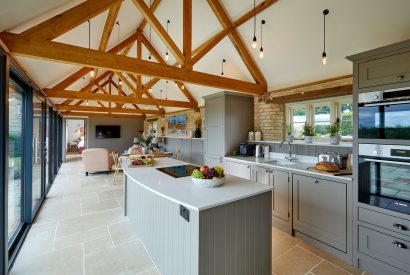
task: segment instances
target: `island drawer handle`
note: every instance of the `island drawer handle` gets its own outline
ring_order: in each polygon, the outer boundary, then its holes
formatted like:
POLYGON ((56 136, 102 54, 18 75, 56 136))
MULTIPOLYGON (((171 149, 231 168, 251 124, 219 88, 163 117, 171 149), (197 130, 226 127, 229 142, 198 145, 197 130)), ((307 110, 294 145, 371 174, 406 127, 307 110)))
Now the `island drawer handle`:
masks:
POLYGON ((400 75, 398 76, 397 77, 398 80, 403 80, 404 79, 404 75, 400 75))
POLYGON ((399 230, 406 231, 410 230, 409 229, 408 227, 402 224, 398 223, 394 223, 393 226, 395 228, 399 230))
POLYGON ((393 244, 394 245, 399 248, 406 249, 408 249, 407 245, 399 241, 394 241, 393 244))
POLYGON ((315 182, 313 183, 318 184, 319 182, 319 180, 315 180, 315 182))

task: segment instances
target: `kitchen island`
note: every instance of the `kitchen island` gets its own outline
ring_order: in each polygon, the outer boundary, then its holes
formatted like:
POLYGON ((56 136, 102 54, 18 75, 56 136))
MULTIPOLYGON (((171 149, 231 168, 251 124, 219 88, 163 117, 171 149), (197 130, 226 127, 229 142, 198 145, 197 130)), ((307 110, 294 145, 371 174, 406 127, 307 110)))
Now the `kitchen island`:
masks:
POLYGON ((201 274, 271 274, 271 217, 272 187, 233 176, 227 175, 224 185, 214 188, 204 188, 195 186, 189 176, 177 178, 164 173, 156 168, 182 166, 188 163, 168 158, 157 159, 153 167, 129 168, 129 162, 124 161, 123 166, 125 174, 125 214, 129 217, 134 229, 142 240, 146 248, 161 274, 186 274, 190 275, 201 274))

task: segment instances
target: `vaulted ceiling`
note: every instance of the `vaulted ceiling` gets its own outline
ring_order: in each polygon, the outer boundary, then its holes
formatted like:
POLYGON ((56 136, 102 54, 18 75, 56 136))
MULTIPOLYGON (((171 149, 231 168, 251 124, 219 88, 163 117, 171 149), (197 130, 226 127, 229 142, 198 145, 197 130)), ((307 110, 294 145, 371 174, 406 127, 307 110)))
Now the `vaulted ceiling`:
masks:
MULTIPOLYGON (((200 59, 193 62, 193 70, 217 76, 221 74, 222 59, 227 60, 224 64, 224 77, 254 83, 267 82, 266 91, 352 73, 352 66, 345 56, 404 40, 410 38, 410 18, 407 11, 410 10, 410 0, 313 0, 289 0, 267 1, 257 0, 256 4, 269 3, 269 7, 257 14, 257 36, 260 43, 260 22, 263 18, 267 22, 263 27, 263 37, 264 59, 259 58, 258 51, 250 48, 253 35, 253 19, 246 21, 228 35, 224 35, 213 48, 200 59), (327 18, 327 44, 328 64, 323 66, 320 59, 323 48, 323 20, 322 11, 325 7, 331 11, 327 18), (245 47, 241 48, 239 39, 244 43, 245 47)), ((141 6, 150 6, 149 0, 132 0, 124 0, 115 8, 108 9, 90 19, 91 29, 90 49, 118 51, 120 55, 147 60, 150 52, 158 51, 158 55, 151 60, 162 63, 167 48, 170 55, 167 64, 172 65, 180 62, 184 52, 184 0, 150 0, 155 6, 154 19, 150 18, 141 6), (142 43, 134 41, 120 49, 115 49, 116 45, 135 34, 138 27, 146 16, 148 23, 142 26, 142 43), (170 19, 168 48, 164 43, 164 35, 157 31, 151 19, 156 20, 165 29, 167 20, 170 19), (112 33, 107 37, 106 46, 101 49, 102 37, 107 24, 111 19, 112 33), (153 26, 150 38, 150 22, 153 26), (147 49, 150 43, 154 48, 147 49), (173 50, 171 43, 176 44, 173 50)), ((154 82, 151 77, 125 73, 110 73, 100 68, 96 78, 99 82, 87 86, 91 79, 88 73, 64 89, 70 91, 84 91, 85 87, 95 91, 89 95, 88 101, 81 96, 74 100, 52 98, 54 102, 65 106, 61 111, 71 111, 76 110, 75 106, 83 106, 93 111, 100 104, 100 108, 121 107, 128 110, 141 109, 154 114, 161 110, 171 111, 203 104, 202 96, 228 89, 219 86, 191 84, 180 81, 177 88, 173 80, 162 79, 154 82), (130 101, 109 97, 109 85, 112 95, 133 94, 140 81, 142 85, 153 82, 151 94, 147 88, 141 98, 135 97, 130 101), (150 97, 172 100, 168 107, 166 102, 156 101, 156 107, 150 97), (175 102, 181 101, 193 103, 185 106, 175 102), (123 85, 118 92, 119 79, 122 79, 123 85), (95 99, 95 95, 101 95, 99 104, 95 99)), ((253 0, 218 0, 192 0, 192 47, 193 51, 217 34, 228 28, 236 27, 235 21, 253 9, 253 0)), ((0 30, 19 34, 54 16, 85 2, 84 1, 50 0, 22 0, 16 1, 0 0, 0 30)), ((16 59, 28 72, 41 88, 52 88, 72 74, 80 70, 82 66, 17 55, 16 59)), ((53 41, 81 47, 88 48, 88 21, 56 37, 53 41)))

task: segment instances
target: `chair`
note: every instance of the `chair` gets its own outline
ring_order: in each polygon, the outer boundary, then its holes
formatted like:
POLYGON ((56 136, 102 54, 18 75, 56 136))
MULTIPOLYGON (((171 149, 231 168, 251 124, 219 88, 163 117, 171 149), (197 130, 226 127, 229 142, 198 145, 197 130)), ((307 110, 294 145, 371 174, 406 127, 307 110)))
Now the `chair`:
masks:
POLYGON ((119 155, 118 152, 114 151, 112 153, 113 162, 114 162, 113 168, 114 172, 113 185, 115 185, 115 183, 118 178, 119 172, 123 171, 122 170, 122 159, 119 155))
POLYGON ((177 149, 176 152, 176 159, 179 160, 180 158, 180 149, 177 149))
POLYGON ((96 172, 107 172, 107 175, 111 170, 113 161, 107 149, 101 148, 93 148, 91 149, 87 149, 82 152, 82 156, 84 168, 86 176, 91 172, 91 173, 96 172))

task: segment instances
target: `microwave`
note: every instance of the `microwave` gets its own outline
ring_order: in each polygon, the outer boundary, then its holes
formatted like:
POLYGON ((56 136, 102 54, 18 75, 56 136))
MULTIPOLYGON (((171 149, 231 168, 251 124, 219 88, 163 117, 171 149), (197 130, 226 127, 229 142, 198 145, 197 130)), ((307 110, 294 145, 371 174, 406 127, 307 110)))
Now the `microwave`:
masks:
POLYGON ((394 145, 364 144, 359 144, 359 153, 358 164, 360 172, 358 176, 359 196, 359 202, 394 211, 410 215, 410 146, 394 145))
POLYGON ((371 92, 359 94, 358 107, 358 138, 361 139, 386 140, 410 140, 410 88, 400 89, 383 91, 371 92))

